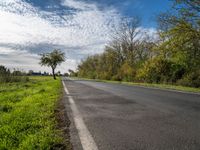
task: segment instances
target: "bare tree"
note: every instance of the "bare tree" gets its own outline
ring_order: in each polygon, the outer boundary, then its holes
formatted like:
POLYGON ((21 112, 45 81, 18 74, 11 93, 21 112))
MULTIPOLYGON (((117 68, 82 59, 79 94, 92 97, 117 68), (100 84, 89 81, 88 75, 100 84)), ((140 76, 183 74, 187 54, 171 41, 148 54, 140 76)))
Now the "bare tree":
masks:
POLYGON ((146 38, 145 39, 146 35, 145 31, 140 28, 140 18, 138 17, 134 17, 130 18, 123 18, 119 26, 115 28, 112 36, 113 40, 111 44, 110 45, 113 49, 117 49, 118 52, 122 54, 122 59, 128 61, 128 63, 132 66, 133 66, 138 57, 138 55, 141 55, 141 50, 142 50, 140 46, 146 38))

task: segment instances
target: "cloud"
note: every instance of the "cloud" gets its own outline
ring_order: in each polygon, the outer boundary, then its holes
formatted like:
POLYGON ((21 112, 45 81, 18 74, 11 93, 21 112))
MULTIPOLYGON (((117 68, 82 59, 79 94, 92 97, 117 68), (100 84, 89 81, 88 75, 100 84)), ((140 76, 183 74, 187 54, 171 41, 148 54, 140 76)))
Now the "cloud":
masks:
POLYGON ((67 0, 61 0, 59 5, 47 6, 45 7, 51 9, 54 7, 53 11, 44 10, 29 3, 24 0, 1 0, 0 3, 0 63, 10 67, 20 68, 26 70, 34 69, 35 70, 51 71, 49 69, 40 67, 38 54, 51 51, 51 50, 56 48, 60 49, 66 53, 67 61, 58 69, 65 73, 70 68, 75 69, 78 63, 82 59, 89 55, 102 52, 104 47, 110 40, 110 36, 113 26, 119 23, 119 21, 122 16, 114 7, 109 7, 102 9, 96 5, 98 3, 88 3, 87 1, 67 0), (62 10, 58 8, 62 6, 62 10))
POLYGON ((42 10, 31 5, 31 4, 21 0, 1 0, 0 5, 0 53, 0 63, 10 66, 19 66, 26 70, 33 65, 35 70, 36 68, 41 69, 38 63, 38 53, 47 52, 55 48, 58 48, 66 52, 68 60, 70 61, 70 65, 62 66, 63 72, 70 68, 75 68, 80 59, 85 57, 85 56, 95 52, 96 53, 102 52, 102 48, 109 40, 109 34, 113 24, 117 22, 120 17, 116 10, 114 9, 102 11, 97 8, 95 4, 89 4, 85 2, 72 0, 62 0, 61 5, 67 9, 73 10, 73 13, 68 13, 60 15, 59 11, 49 12, 42 10), (29 67, 24 67, 24 66, 28 61, 29 67), (18 55, 23 51, 23 54, 18 55))
POLYGON ((82 1, 67 0, 63 0, 62 3, 62 5, 70 7, 76 9, 84 11, 96 10, 96 5, 92 4, 88 4, 82 1))
MULTIPOLYGON (((44 67, 39 66, 38 64, 39 56, 35 54, 31 54, 26 52, 27 51, 17 51, 14 53, 5 53, 0 55, 0 59, 3 63, 0 64, 5 65, 8 67, 13 70, 14 69, 26 71, 30 70, 41 71, 41 70, 43 71, 45 70, 51 72, 50 68, 44 67)), ((59 70, 60 71, 66 70, 66 68, 72 68, 66 66, 75 66, 77 65, 77 61, 73 59, 67 59, 67 60, 62 66, 58 66, 57 71, 59 70)))

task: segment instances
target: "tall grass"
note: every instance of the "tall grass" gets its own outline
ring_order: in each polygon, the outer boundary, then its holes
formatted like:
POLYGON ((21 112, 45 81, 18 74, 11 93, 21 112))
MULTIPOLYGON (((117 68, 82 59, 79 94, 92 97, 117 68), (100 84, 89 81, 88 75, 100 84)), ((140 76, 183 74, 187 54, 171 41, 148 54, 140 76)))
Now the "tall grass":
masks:
POLYGON ((61 90, 62 85, 60 80, 53 80, 49 77, 31 77, 29 82, 6 83, 0 85, 0 150, 31 150, 35 149, 42 150, 55 149, 63 147, 62 140, 61 132, 56 129, 56 123, 54 111, 55 109, 56 103, 60 96, 61 90))
POLYGON ((12 75, 6 76, 1 76, 0 74, 0 83, 16 82, 25 82, 29 81, 29 78, 26 76, 16 76, 12 75))

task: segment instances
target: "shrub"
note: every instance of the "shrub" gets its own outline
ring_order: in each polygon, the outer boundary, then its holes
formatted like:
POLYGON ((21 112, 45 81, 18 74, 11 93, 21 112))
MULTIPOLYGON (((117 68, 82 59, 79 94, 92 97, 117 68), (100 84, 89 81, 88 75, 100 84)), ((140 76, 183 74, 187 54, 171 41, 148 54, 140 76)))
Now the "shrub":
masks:
POLYGON ((121 76, 117 74, 117 75, 112 76, 111 80, 116 81, 122 81, 121 76))
POLYGON ((126 61, 121 67, 119 70, 118 75, 118 77, 122 77, 120 79, 124 81, 133 81, 136 73, 135 72, 135 71, 126 61))
POLYGON ((190 73, 189 73, 182 78, 183 79, 178 80, 177 84, 180 85, 194 87, 199 88, 200 86, 200 70, 196 70, 198 71, 194 71, 190 73))
POLYGON ((0 82, 9 82, 10 81, 10 77, 11 75, 10 70, 3 66, 0 66, 0 82))
POLYGON ((12 73, 11 74, 10 70, 3 66, 0 66, 0 83, 15 82, 26 82, 30 79, 26 76, 24 76, 25 74, 19 71, 15 71, 12 73))
POLYGON ((99 73, 97 78, 100 79, 106 80, 110 80, 111 78, 111 74, 110 76, 109 72, 101 71, 103 72, 99 73))
POLYGON ((170 78, 171 82, 175 82, 180 79, 182 78, 186 71, 186 66, 185 65, 173 63, 171 66, 171 80, 170 78))
POLYGON ((152 83, 168 82, 170 80, 171 72, 171 67, 172 63, 168 60, 161 57, 157 57, 155 58, 150 60, 146 62, 143 66, 137 73, 136 78, 140 81, 152 83))

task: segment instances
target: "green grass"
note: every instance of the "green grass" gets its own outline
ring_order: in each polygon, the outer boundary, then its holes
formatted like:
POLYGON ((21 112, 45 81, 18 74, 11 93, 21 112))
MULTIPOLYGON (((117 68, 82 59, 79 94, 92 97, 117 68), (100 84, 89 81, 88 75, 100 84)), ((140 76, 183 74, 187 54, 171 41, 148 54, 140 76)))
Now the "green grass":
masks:
POLYGON ((115 83, 129 85, 137 86, 150 87, 158 88, 163 89, 177 90, 178 91, 189 92, 200 93, 200 88, 187 87, 183 86, 174 85, 168 84, 162 84, 146 83, 139 83, 131 82, 115 81, 107 80, 91 79, 84 78, 80 78, 78 79, 89 80, 93 80, 99 82, 111 83, 115 83))
POLYGON ((46 150, 51 149, 57 147, 62 144, 63 140, 60 131, 56 127, 56 123, 54 111, 56 106, 56 104, 60 97, 61 93, 61 87, 62 87, 60 79, 54 80, 50 77, 31 77, 29 82, 19 83, 12 83, 0 84, 0 150, 12 150, 16 149, 21 150, 26 150, 37 149, 46 150))

